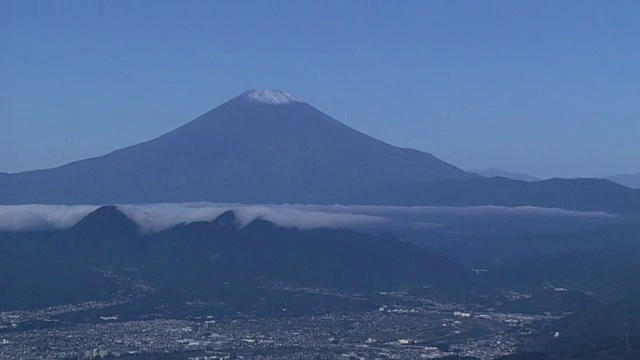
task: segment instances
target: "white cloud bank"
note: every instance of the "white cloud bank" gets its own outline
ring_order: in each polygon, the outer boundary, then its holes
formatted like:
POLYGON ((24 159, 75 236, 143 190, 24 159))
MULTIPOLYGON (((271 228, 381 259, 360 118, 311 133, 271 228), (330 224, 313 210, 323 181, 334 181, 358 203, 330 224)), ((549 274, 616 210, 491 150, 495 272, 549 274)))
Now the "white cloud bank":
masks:
POLYGON ((121 205, 117 207, 138 225, 143 232, 156 232, 164 230, 179 224, 201 221, 210 221, 229 210, 233 211, 241 226, 246 225, 256 219, 263 219, 284 227, 304 229, 321 228, 344 228, 382 223, 388 220, 384 217, 346 212, 333 212, 298 209, 288 206, 253 205, 200 203, 186 203, 180 204, 128 205, 121 205))
MULTIPOLYGON (((373 226, 392 222, 398 219, 408 217, 428 220, 430 216, 442 215, 451 216, 481 216, 485 215, 502 216, 540 216, 599 217, 609 217, 614 216, 600 212, 581 212, 533 207, 503 207, 497 206, 451 207, 418 206, 408 207, 401 206, 331 205, 252 205, 202 203, 118 205, 119 209, 139 226, 142 232, 158 232, 180 224, 201 221, 211 221, 226 211, 233 210, 242 227, 255 219, 263 219, 284 227, 304 229, 319 228, 345 228, 373 226)), ((87 215, 99 207, 94 205, 69 206, 59 205, 0 205, 0 231, 17 232, 31 230, 64 229, 74 225, 87 215)))
POLYGON ((0 231, 19 232, 19 231, 36 230, 61 229, 68 228, 74 225, 91 212, 98 208, 98 206, 88 205, 76 206, 54 205, 0 205, 0 231))

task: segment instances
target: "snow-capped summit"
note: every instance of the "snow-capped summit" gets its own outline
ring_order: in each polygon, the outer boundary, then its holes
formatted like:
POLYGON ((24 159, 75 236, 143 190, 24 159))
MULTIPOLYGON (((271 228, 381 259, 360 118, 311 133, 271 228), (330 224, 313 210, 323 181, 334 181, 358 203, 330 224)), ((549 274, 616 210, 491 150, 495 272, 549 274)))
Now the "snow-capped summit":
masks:
POLYGON ((302 103, 303 101, 292 95, 288 93, 278 90, 257 89, 253 89, 245 92, 240 96, 254 103, 257 103, 273 105, 280 105, 294 103, 302 103))

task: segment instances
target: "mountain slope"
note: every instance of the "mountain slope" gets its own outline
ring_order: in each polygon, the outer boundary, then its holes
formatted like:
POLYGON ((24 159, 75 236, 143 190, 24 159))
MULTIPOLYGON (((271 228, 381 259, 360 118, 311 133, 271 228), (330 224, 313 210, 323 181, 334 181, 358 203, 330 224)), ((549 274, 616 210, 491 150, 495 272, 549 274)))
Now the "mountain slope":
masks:
POLYGON ((636 189, 640 189, 640 173, 638 174, 622 174, 610 176, 606 177, 606 179, 628 187, 636 189))
POLYGON ((423 152, 391 146, 352 129, 288 94, 276 91, 255 90, 246 92, 179 128, 153 140, 113 152, 101 157, 79 161, 58 168, 14 174, 0 180, 0 203, 116 203, 194 201, 257 202, 330 202, 343 201, 362 184, 383 184, 401 181, 421 181, 451 178, 476 177, 423 152))

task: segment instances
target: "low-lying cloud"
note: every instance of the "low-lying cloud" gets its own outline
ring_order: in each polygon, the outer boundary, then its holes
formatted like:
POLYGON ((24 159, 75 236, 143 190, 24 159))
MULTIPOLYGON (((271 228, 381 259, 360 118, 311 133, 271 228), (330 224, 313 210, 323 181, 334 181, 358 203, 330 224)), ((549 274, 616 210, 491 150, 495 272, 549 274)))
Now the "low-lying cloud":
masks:
POLYGON ((309 209, 297 209, 290 206, 220 204, 206 203, 186 203, 184 204, 125 205, 117 206, 120 210, 137 224, 143 232, 158 232, 180 224, 190 223, 200 221, 210 221, 229 210, 233 211, 241 226, 244 226, 256 219, 263 219, 284 227, 303 229, 301 230, 316 228, 345 228, 383 223, 389 219, 378 216, 345 212, 337 212, 317 211, 309 209))
MULTIPOLYGON (((241 227, 256 219, 263 219, 284 227, 303 229, 322 228, 353 228, 368 227, 397 222, 401 219, 409 219, 433 226, 429 221, 435 216, 539 216, 562 217, 612 217, 613 215, 601 212, 581 212, 525 206, 521 207, 482 206, 468 207, 402 206, 348 205, 301 205, 295 204, 269 205, 216 204, 214 203, 182 203, 170 204, 118 205, 119 209, 139 226, 140 230, 145 233, 162 231, 177 225, 201 221, 210 221, 229 210, 234 211, 241 227)), ((67 206, 63 205, 0 205, 0 231, 9 232, 62 229, 71 227, 100 206, 94 205, 67 206)))
POLYGON ((91 212, 98 208, 98 206, 88 205, 76 206, 54 205, 0 205, 0 231, 15 232, 33 230, 42 230, 61 229, 68 228, 74 225, 91 212))

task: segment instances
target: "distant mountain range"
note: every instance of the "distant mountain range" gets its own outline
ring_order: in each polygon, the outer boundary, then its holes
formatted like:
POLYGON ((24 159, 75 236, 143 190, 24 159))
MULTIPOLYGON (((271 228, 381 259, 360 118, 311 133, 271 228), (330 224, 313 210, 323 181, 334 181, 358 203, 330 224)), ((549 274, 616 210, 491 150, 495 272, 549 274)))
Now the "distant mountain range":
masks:
MULTIPOLYGON (((532 182, 535 181, 540 181, 543 179, 523 173, 512 172, 493 168, 487 168, 489 169, 479 170, 474 169, 466 171, 486 177, 502 177, 510 179, 532 182)), ((634 174, 624 173, 626 174, 621 174, 604 177, 605 179, 630 188, 635 189, 640 189, 640 174, 634 174)))
POLYGON ((481 178, 462 180, 446 180, 406 184, 399 188, 395 186, 378 188, 359 192, 363 195, 360 202, 390 205, 396 204, 413 205, 420 205, 424 204, 454 206, 495 205, 504 206, 533 206, 583 211, 601 211, 624 214, 638 214, 640 210, 640 190, 631 189, 604 179, 552 179, 534 182, 528 182, 500 177, 493 178, 481 178), (376 194, 374 198, 371 194, 376 194))
POLYGON ((606 177, 606 179, 628 187, 636 189, 640 189, 640 173, 636 174, 628 174, 623 174, 615 175, 606 177))
POLYGON ((530 181, 538 181, 543 180, 534 176, 528 175, 523 173, 511 172, 493 168, 489 168, 482 170, 475 170, 477 169, 470 170, 466 170, 469 172, 478 174, 482 176, 491 178, 492 177, 503 177, 515 180, 530 181))
POLYGON ((63 204, 147 203, 201 201, 247 203, 386 204, 455 205, 536 205, 581 210, 603 210, 615 212, 640 212, 640 192, 600 180, 588 179, 539 182, 534 186, 502 178, 485 179, 479 175, 464 171, 425 152, 392 146, 361 133, 328 116, 292 95, 277 90, 250 90, 223 104, 181 127, 155 139, 98 157, 75 162, 56 168, 0 176, 0 204, 48 203, 63 204))

